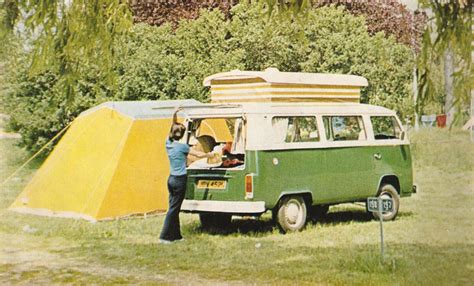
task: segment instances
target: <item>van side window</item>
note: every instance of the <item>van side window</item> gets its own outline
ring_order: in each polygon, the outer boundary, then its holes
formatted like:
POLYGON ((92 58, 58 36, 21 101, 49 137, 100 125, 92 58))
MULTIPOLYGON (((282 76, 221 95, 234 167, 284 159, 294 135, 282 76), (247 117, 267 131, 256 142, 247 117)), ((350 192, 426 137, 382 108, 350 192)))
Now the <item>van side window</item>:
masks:
POLYGON ((373 128, 374 136, 376 140, 393 139, 400 139, 401 133, 401 129, 395 117, 393 116, 372 116, 370 117, 373 128))
POLYGON ((305 117, 299 116, 297 117, 276 117, 272 118, 272 124, 274 132, 274 143, 310 142, 319 142, 319 135, 316 122, 316 117, 310 117, 312 116, 305 117))
POLYGON ((323 116, 323 121, 325 126, 326 132, 326 136, 327 140, 332 141, 360 140, 366 140, 367 136, 365 130, 362 118, 362 116, 323 116))

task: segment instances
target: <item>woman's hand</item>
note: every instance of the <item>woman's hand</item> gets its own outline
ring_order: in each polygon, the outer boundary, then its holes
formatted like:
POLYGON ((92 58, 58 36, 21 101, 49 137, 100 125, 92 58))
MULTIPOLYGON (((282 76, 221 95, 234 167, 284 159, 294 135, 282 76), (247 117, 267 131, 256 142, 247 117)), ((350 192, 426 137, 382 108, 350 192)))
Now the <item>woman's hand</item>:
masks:
POLYGON ((173 114, 173 122, 174 124, 178 123, 177 118, 177 113, 182 110, 183 110, 183 107, 179 106, 175 108, 173 114))
POLYGON ((214 153, 212 152, 207 152, 209 153, 205 153, 205 158, 210 158, 214 157, 214 153))

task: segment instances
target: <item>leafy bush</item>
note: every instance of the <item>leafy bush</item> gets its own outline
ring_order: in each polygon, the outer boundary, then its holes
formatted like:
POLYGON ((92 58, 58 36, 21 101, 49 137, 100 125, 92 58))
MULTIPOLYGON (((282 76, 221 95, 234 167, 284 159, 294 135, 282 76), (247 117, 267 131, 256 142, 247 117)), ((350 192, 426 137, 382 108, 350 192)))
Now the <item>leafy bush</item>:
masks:
POLYGON ((269 17, 258 7, 252 4, 242 3, 233 8, 231 20, 226 20, 219 11, 201 11, 201 16, 195 20, 183 20, 175 31, 168 25, 157 27, 140 24, 135 25, 130 33, 117 44, 115 55, 119 63, 115 68, 118 75, 115 85, 95 76, 94 67, 75 84, 76 94, 74 98, 68 98, 60 92, 61 75, 46 73, 32 78, 27 76, 26 67, 16 74, 14 87, 5 98, 8 103, 8 110, 12 117, 11 126, 23 134, 23 144, 31 150, 37 149, 83 110, 106 100, 149 100, 193 98, 205 102, 209 100, 209 90, 201 85, 204 78, 215 73, 234 69, 261 70, 271 66, 277 67, 282 71, 327 72, 362 75, 368 78, 370 86, 362 90, 362 101, 394 109, 403 117, 412 113, 410 90, 413 63, 411 51, 407 46, 397 44, 393 38, 385 38, 383 34, 369 35, 363 18, 351 15, 342 8, 324 7, 313 10, 301 21, 295 21, 290 17, 269 17))
POLYGON ((193 98, 204 102, 208 100, 208 90, 202 86, 202 82, 205 77, 215 73, 243 67, 241 63, 242 59, 241 52, 233 49, 228 43, 227 35, 228 31, 228 22, 224 21, 222 14, 216 10, 212 12, 205 12, 198 19, 191 21, 182 21, 180 26, 174 33, 169 25, 154 27, 143 24, 137 24, 128 38, 124 39, 123 45, 124 59, 120 68, 121 72, 119 83, 119 91, 118 98, 122 100, 137 100, 144 99, 148 100, 193 98))
POLYGON ((273 65, 282 71, 327 72, 362 75, 369 79, 369 87, 363 89, 362 96, 363 102, 385 106, 398 111, 401 117, 412 113, 410 93, 413 62, 412 54, 407 46, 397 44, 393 38, 385 38, 381 32, 372 37, 368 34, 363 17, 355 17, 347 13, 342 8, 324 7, 310 12, 303 25, 289 18, 267 18, 258 7, 243 3, 234 7, 232 21, 225 21, 219 11, 205 12, 195 21, 183 21, 174 34, 169 26, 152 27, 141 24, 135 26, 134 31, 124 44, 128 53, 123 62, 120 84, 120 99, 158 99, 195 98, 202 101, 208 101, 208 91, 202 85, 202 81, 205 77, 214 73, 235 69, 262 70, 273 65))
POLYGON ((22 136, 20 144, 33 152, 38 150, 44 145, 62 129, 83 111, 110 98, 110 91, 104 87, 102 82, 95 77, 92 68, 90 75, 83 75, 81 80, 75 83, 75 96, 71 98, 66 96, 63 92, 59 76, 51 72, 48 72, 34 76, 29 76, 28 69, 24 61, 20 61, 13 65, 9 65, 9 69, 14 69, 9 72, 9 88, 5 96, 3 95, 0 102, 4 109, 11 115, 8 127, 11 130, 19 132, 22 136))
POLYGON ((302 25, 289 19, 272 19, 268 21, 259 14, 258 10, 240 5, 234 9, 235 14, 232 20, 233 35, 237 38, 233 42, 245 52, 244 56, 245 68, 259 70, 273 65, 284 71, 294 71, 353 74, 366 77, 370 85, 362 90, 362 102, 384 106, 396 110, 402 118, 413 113, 411 101, 411 82, 412 70, 414 63, 412 54, 408 46, 397 44, 393 37, 385 38, 383 33, 377 33, 373 37, 368 34, 364 19, 347 13, 342 7, 323 7, 310 12, 302 25))

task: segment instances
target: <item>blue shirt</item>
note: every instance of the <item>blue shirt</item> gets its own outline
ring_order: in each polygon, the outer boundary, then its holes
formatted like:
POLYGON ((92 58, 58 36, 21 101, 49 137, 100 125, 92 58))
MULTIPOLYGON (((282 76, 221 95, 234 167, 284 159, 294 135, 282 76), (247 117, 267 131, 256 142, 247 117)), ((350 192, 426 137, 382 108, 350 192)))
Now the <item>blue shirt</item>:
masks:
POLYGON ((166 141, 166 149, 170 163, 170 174, 175 176, 186 175, 186 159, 190 149, 188 145, 174 141, 172 141, 168 138, 166 141))

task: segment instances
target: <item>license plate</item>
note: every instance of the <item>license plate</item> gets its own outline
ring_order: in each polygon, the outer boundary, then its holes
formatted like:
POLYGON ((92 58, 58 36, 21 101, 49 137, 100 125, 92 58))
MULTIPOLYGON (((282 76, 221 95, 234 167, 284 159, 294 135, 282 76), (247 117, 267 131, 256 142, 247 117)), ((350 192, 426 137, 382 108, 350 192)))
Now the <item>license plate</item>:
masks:
POLYGON ((222 190, 226 188, 226 181, 224 180, 199 180, 197 184, 197 188, 200 189, 215 189, 222 190))

